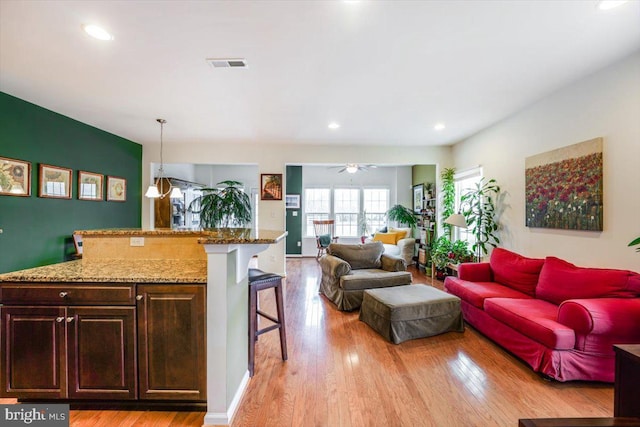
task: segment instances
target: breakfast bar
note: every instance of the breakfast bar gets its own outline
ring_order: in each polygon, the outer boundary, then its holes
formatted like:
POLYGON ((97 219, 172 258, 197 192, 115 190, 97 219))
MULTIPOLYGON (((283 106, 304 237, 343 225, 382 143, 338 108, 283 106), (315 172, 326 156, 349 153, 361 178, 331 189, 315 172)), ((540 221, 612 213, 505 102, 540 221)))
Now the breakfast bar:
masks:
POLYGON ((207 231, 108 229, 76 231, 82 236, 84 251, 82 259, 9 273, 0 275, 0 303, 2 307, 2 335, 2 358, 7 362, 1 373, 1 396, 17 398, 24 401, 52 400, 71 403, 76 408, 100 402, 116 407, 176 407, 206 407, 203 425, 226 425, 230 423, 249 379, 247 366, 248 330, 248 265, 253 256, 284 239, 285 231, 241 229, 222 229, 207 231))

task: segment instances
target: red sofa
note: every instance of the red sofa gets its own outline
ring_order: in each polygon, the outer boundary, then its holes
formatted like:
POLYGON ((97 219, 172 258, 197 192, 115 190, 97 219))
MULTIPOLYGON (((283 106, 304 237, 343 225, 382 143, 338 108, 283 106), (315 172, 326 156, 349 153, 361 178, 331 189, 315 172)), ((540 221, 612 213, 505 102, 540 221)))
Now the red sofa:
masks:
POLYGON ((460 298, 464 319, 482 333, 531 366, 534 370, 559 381, 582 380, 614 382, 614 357, 613 344, 640 343, 640 274, 631 271, 610 269, 581 268, 555 257, 543 259, 527 258, 504 249, 495 248, 488 263, 466 263, 459 266, 458 277, 446 277, 444 285, 446 291, 460 298))

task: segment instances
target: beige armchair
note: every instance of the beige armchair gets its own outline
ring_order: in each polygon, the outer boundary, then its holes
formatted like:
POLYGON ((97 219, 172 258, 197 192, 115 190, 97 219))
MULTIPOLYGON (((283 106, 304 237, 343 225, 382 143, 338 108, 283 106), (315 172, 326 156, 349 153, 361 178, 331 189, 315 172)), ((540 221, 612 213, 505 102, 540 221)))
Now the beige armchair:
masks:
POLYGON ((397 256, 403 258, 407 266, 414 264, 414 255, 416 239, 411 236, 411 228, 397 228, 389 227, 388 232, 386 233, 376 233, 372 238, 368 238, 365 242, 382 241, 384 248, 384 253, 387 255, 397 256), (400 234, 399 239, 394 237, 400 234))
POLYGON ((351 311, 359 308, 363 298, 363 291, 367 289, 406 285, 411 283, 412 279, 411 273, 406 271, 406 264, 402 258, 385 254, 383 244, 378 242, 353 245, 333 243, 329 245, 327 254, 320 258, 320 263, 322 274, 320 286, 320 291, 342 311, 351 311))

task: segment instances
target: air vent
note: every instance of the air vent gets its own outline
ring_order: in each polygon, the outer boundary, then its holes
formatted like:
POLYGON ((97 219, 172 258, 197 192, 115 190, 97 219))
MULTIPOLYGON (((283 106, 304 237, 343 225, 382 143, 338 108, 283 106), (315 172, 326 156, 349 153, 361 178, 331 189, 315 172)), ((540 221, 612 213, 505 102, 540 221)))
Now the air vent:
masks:
POLYGON ((205 60, 213 67, 216 68, 248 68, 245 58, 209 58, 205 60))

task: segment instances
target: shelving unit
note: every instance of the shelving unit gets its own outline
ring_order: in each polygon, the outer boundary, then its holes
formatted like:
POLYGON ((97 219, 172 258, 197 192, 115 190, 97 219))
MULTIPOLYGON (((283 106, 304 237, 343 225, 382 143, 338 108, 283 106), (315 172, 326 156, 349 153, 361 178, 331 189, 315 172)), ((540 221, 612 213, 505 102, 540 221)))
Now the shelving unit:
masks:
POLYGON ((431 185, 429 190, 425 193, 422 204, 421 212, 416 214, 418 217, 418 234, 416 241, 417 250, 416 263, 420 271, 430 272, 430 257, 429 248, 435 236, 437 208, 437 199, 434 197, 436 193, 435 186, 431 185))

